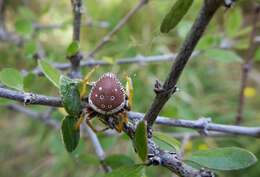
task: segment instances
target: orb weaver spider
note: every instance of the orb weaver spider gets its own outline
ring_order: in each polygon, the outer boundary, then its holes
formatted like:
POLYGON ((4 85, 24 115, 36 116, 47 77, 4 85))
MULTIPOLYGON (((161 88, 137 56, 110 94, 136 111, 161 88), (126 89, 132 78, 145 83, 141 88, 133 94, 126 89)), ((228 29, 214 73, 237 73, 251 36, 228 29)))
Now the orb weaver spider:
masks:
POLYGON ((95 68, 83 79, 83 88, 81 93, 81 97, 85 96, 86 90, 86 85, 91 85, 91 90, 86 99, 87 103, 87 107, 85 107, 81 116, 77 124, 78 129, 83 120, 85 119, 90 128, 95 132, 106 131, 108 127, 104 129, 100 130, 95 129, 93 125, 91 124, 90 120, 94 118, 94 117, 98 117, 100 121, 106 124, 111 117, 115 123, 114 127, 119 133, 124 129, 124 125, 128 123, 128 116, 127 112, 131 110, 133 91, 132 81, 130 77, 126 77, 126 88, 123 87, 121 83, 118 79, 115 74, 111 73, 106 73, 101 76, 97 81, 93 83, 89 83, 89 79, 95 68))

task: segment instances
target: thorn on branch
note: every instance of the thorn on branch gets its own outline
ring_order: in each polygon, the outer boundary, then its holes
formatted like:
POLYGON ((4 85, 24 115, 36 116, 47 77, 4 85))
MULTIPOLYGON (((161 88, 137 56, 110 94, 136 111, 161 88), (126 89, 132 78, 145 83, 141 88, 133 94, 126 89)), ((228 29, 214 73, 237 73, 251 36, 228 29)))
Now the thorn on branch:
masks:
POLYGON ((234 5, 235 1, 236 0, 224 0, 225 7, 230 8, 234 5))
POLYGON ((168 93, 173 94, 177 91, 178 91, 178 88, 175 86, 172 88, 166 90, 164 87, 163 89, 163 87, 159 80, 156 80, 154 87, 154 92, 157 94, 155 95, 160 94, 168 94, 166 95, 170 94, 168 93))
POLYGON ((24 100, 23 102, 25 106, 26 105, 31 104, 32 100, 35 99, 35 95, 32 93, 25 93, 24 100))
POLYGON ((150 1, 148 0, 142 0, 140 1, 144 4, 146 4, 150 1))
POLYGON ((157 166, 162 164, 161 159, 160 157, 156 156, 153 155, 155 154, 148 154, 148 161, 147 166, 152 166, 150 165, 157 166))
POLYGON ((208 170, 209 169, 201 168, 199 174, 201 175, 199 176, 206 177, 215 177, 214 173, 208 170))

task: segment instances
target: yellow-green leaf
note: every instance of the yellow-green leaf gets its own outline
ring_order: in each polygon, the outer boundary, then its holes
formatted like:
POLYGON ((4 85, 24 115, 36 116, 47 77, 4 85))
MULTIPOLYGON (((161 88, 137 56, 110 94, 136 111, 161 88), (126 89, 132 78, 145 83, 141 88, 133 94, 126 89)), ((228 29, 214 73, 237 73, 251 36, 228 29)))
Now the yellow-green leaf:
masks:
POLYGON ((70 57, 78 53, 80 49, 80 46, 78 41, 74 41, 72 42, 71 42, 67 49, 67 54, 66 52, 67 57, 70 57))
POLYGON ((65 145, 67 151, 70 152, 74 151, 79 143, 80 133, 79 129, 76 128, 77 118, 69 115, 67 116, 66 116, 62 122, 61 128, 63 141, 65 145))
POLYGON ((146 161, 148 152, 147 137, 147 125, 145 121, 140 121, 137 126, 134 139, 134 144, 138 154, 141 160, 144 162, 146 161))
POLYGON ((58 88, 59 88, 59 81, 60 75, 61 75, 59 71, 49 64, 47 61, 43 60, 38 60, 38 64, 40 68, 46 77, 58 88))
POLYGON ((193 2, 193 0, 177 0, 171 9, 168 13, 164 18, 162 23, 160 29, 162 33, 167 33, 175 27, 176 27, 181 20, 188 11, 193 2))
POLYGON ((0 76, 0 81, 5 85, 11 88, 22 91, 23 89, 23 77, 20 72, 12 68, 6 68, 2 70, 1 69, 0 76))

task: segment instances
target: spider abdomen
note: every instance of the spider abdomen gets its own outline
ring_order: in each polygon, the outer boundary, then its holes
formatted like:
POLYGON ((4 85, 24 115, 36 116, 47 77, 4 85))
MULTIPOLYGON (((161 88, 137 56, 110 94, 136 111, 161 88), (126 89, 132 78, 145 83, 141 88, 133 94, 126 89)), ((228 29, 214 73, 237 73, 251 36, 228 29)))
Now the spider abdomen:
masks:
POLYGON ((92 108, 96 111, 102 114, 111 114, 115 113, 119 111, 123 108, 125 104, 125 100, 126 96, 125 97, 125 92, 120 81, 116 78, 115 74, 109 73, 105 73, 107 74, 102 75, 100 79, 95 83, 91 90, 89 97, 89 103, 92 108))

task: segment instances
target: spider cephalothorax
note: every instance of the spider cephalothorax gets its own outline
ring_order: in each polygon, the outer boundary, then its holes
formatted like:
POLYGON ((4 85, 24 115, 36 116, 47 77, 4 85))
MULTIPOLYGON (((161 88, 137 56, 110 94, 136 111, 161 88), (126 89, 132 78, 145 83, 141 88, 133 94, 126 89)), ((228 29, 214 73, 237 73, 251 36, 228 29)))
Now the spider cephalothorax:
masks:
POLYGON ((101 118, 100 120, 103 121, 111 117, 116 119, 117 125, 115 125, 115 129, 119 132, 121 132, 124 124, 128 122, 127 111, 129 111, 131 102, 132 92, 131 82, 130 78, 127 78, 127 86, 126 91, 120 82, 117 78, 115 74, 111 73, 105 73, 93 84, 87 99, 88 105, 86 108, 86 120, 88 125, 94 130, 96 129, 91 125, 90 121, 93 117, 97 116, 101 118))

